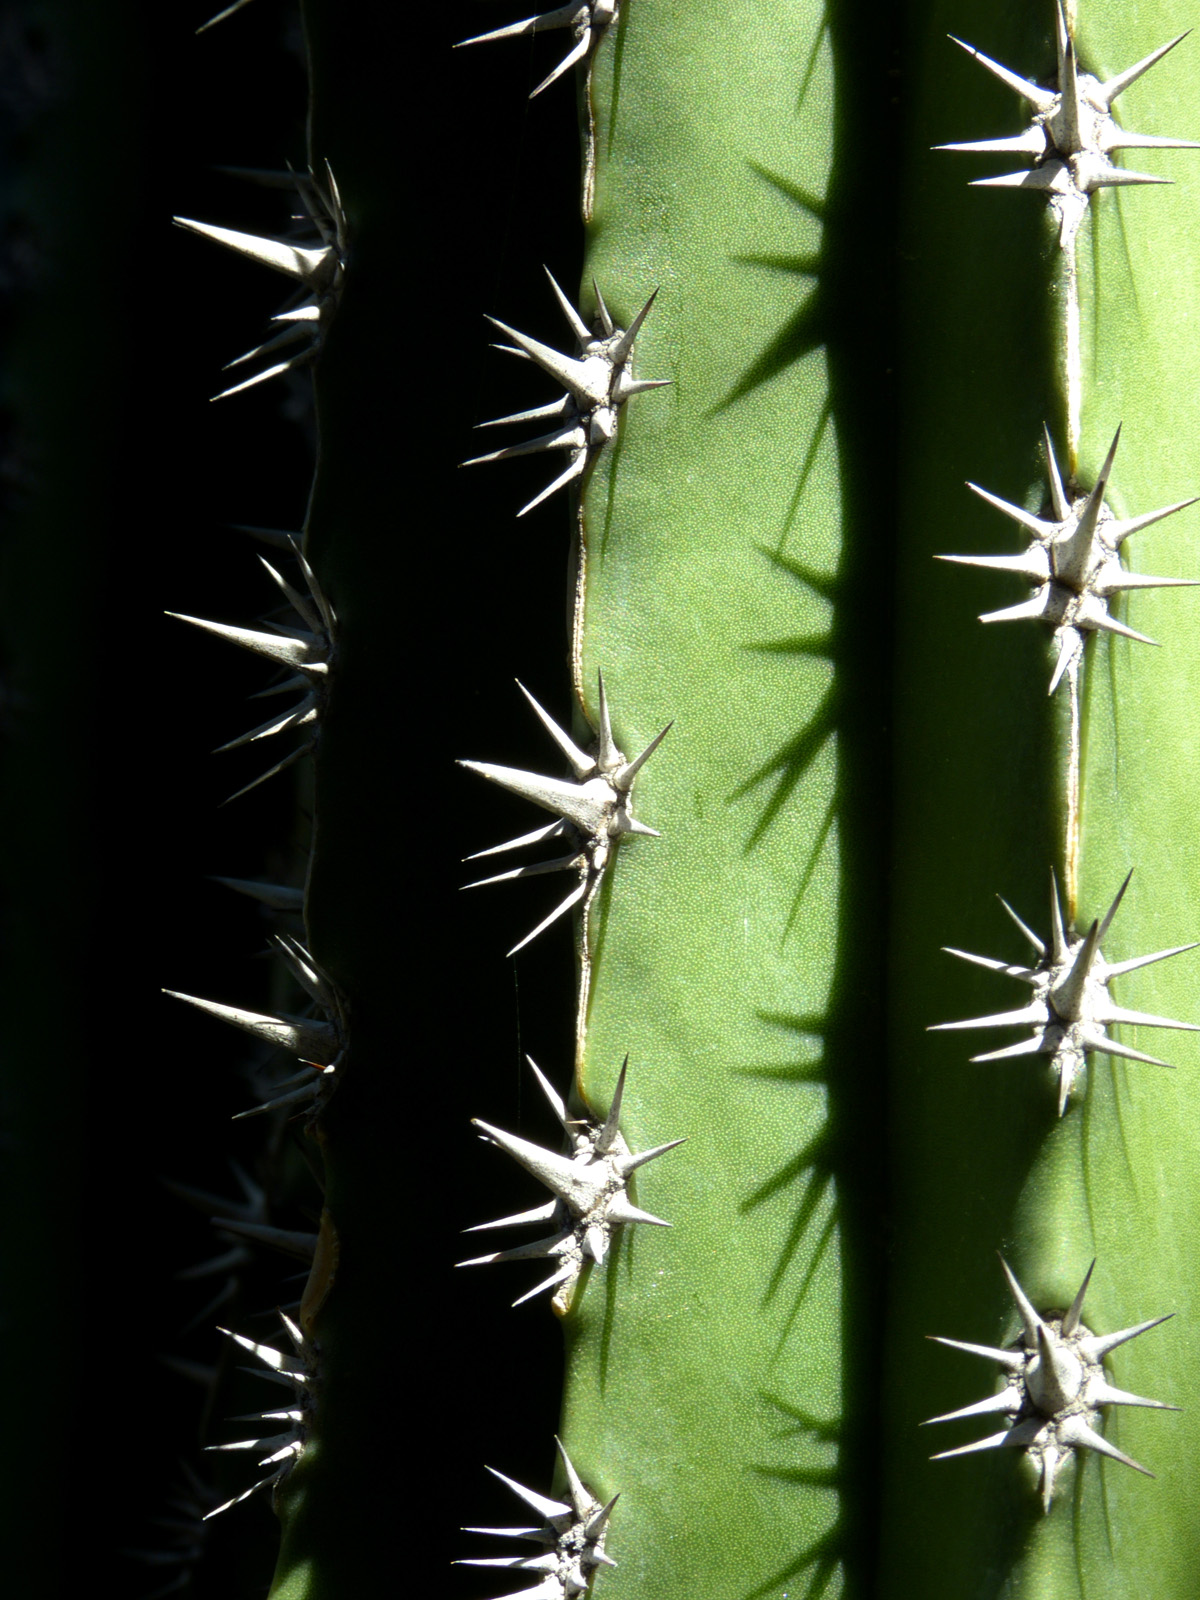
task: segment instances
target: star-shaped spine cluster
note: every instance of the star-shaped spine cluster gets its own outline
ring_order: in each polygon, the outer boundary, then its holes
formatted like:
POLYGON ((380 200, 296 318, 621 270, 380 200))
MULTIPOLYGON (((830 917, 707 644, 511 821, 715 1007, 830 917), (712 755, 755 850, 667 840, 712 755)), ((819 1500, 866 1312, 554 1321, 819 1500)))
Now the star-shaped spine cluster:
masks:
POLYGON ((1011 964, 948 947, 948 954, 1031 985, 1034 997, 1024 1008, 936 1026, 930 1032, 1029 1025, 1032 1033, 1016 1044, 972 1057, 975 1063, 1030 1055, 1048 1055, 1059 1080, 1058 1115, 1064 1115, 1073 1086, 1084 1068, 1087 1052, 1096 1051, 1115 1057, 1164 1066, 1169 1064, 1110 1038, 1106 1030, 1115 1023, 1200 1032, 1200 1025, 1176 1021, 1122 1007, 1111 998, 1107 987, 1114 978, 1198 947, 1196 942, 1109 964, 1099 950, 1133 875, 1131 870, 1103 918, 1094 921, 1084 935, 1069 933, 1065 927, 1055 879, 1051 873, 1051 941, 1049 949, 1002 899, 1000 903, 1039 956, 1034 966, 1011 964))
POLYGON ((237 1116, 241 1118, 285 1108, 305 1108, 313 1116, 328 1100, 336 1086, 346 1050, 346 1020, 343 1002, 331 980, 325 975, 298 940, 278 935, 275 941, 296 981, 312 1000, 318 1016, 266 1015, 169 990, 164 992, 238 1028, 268 1044, 290 1051, 301 1060, 301 1070, 274 1087, 270 1100, 237 1116))
POLYGON ((470 1232, 542 1222, 551 1223, 553 1230, 546 1238, 458 1263, 465 1266, 505 1261, 549 1258, 556 1263, 553 1274, 513 1302, 518 1305, 544 1290, 553 1290, 555 1309, 567 1310, 586 1262, 604 1263, 617 1228, 626 1223, 670 1224, 636 1207, 628 1197, 627 1181, 634 1171, 684 1142, 680 1138, 639 1153, 631 1153, 618 1128, 629 1059, 622 1066, 607 1117, 601 1122, 569 1117, 564 1102, 531 1059, 529 1063, 571 1146, 569 1155, 553 1151, 474 1119, 483 1139, 504 1151, 552 1191, 554 1198, 542 1206, 475 1227, 470 1232))
POLYGON ((975 181, 975 186, 1022 188, 1044 193, 1056 214, 1063 248, 1071 246, 1092 193, 1101 188, 1167 183, 1171 180, 1114 166, 1111 154, 1122 149, 1159 148, 1200 148, 1196 142, 1141 134, 1121 128, 1111 113, 1114 101, 1187 36, 1180 35, 1105 83, 1080 70, 1074 41, 1068 28, 1060 0, 1056 0, 1057 82, 1053 88, 1040 85, 995 62, 961 39, 953 41, 1034 108, 1030 126, 1016 136, 938 146, 945 150, 1031 156, 1033 168, 975 181))
POLYGON ((341 298, 346 254, 346 220, 336 182, 327 163, 323 181, 313 172, 272 175, 267 179, 294 188, 304 210, 296 219, 302 231, 297 239, 283 239, 241 232, 180 217, 173 218, 176 224, 288 276, 298 286, 272 321, 280 327, 270 338, 227 364, 226 371, 263 358, 276 357, 266 367, 212 397, 220 400, 316 360, 341 298))
POLYGON ((628 833, 659 837, 658 832, 637 820, 632 814, 632 788, 638 772, 669 731, 669 723, 635 759, 627 760, 615 743, 602 675, 598 684, 600 730, 594 753, 581 750, 523 686, 518 686, 572 767, 573 780, 552 778, 490 763, 459 761, 462 766, 556 814, 557 821, 467 858, 473 860, 552 839, 566 841, 568 854, 507 871, 464 886, 470 888, 558 871, 575 872, 579 883, 545 919, 508 952, 514 955, 580 901, 586 915, 620 839, 628 833))
POLYGON ((580 1479, 560 1441, 556 1442, 567 1480, 568 1503, 544 1497, 491 1468, 487 1469, 535 1512, 540 1520, 536 1526, 464 1529, 470 1533, 531 1541, 543 1547, 537 1555, 464 1559, 455 1564, 506 1569, 513 1572, 541 1574, 539 1581, 532 1587, 518 1591, 504 1600, 575 1600, 587 1592, 596 1569, 601 1565, 614 1567, 618 1564, 605 1553, 604 1546, 610 1517, 619 1495, 602 1505, 580 1479))
POLYGON ((1064 676, 1076 670, 1089 634, 1100 630, 1152 645, 1156 642, 1110 615, 1108 602, 1121 592, 1157 588, 1195 586, 1200 580, 1151 576, 1129 572, 1121 565, 1120 548, 1131 535, 1197 502, 1194 497, 1133 518, 1118 520, 1103 502, 1121 434, 1119 428, 1094 486, 1087 494, 1069 494, 1058 468, 1048 430, 1045 439, 1052 515, 1040 518, 972 483, 967 487, 1031 534, 1030 546, 1019 554, 990 556, 943 555, 936 558, 961 565, 996 569, 1023 577, 1036 587, 1031 599, 980 616, 985 623, 1036 618, 1053 627, 1058 653, 1048 692, 1053 693, 1064 676))
POLYGON ((304 891, 301 887, 256 880, 251 880, 221 876, 214 876, 214 881, 256 902, 267 911, 278 915, 302 920, 304 907, 304 891))
POLYGON ((1006 1375, 1004 1389, 982 1401, 928 1420, 931 1424, 1000 1413, 1005 1419, 1004 1431, 932 1457, 938 1460, 994 1448, 1022 1448, 1038 1468, 1043 1508, 1049 1512, 1058 1472, 1076 1449, 1089 1449, 1150 1476, 1154 1475, 1105 1439, 1097 1430, 1102 1407, 1119 1405, 1178 1410, 1174 1406, 1130 1394, 1109 1384, 1102 1360, 1111 1350, 1168 1320, 1170 1313, 1108 1335, 1094 1335, 1081 1321, 1083 1303, 1095 1263, 1089 1269, 1070 1307, 1064 1314, 1038 1313, 1006 1263, 1000 1260, 1023 1324, 1020 1342, 1002 1349, 934 1336, 935 1342, 993 1360, 1006 1375))
POLYGON ((296 692, 301 698, 285 711, 219 747, 219 754, 283 734, 305 729, 303 740, 281 759, 229 798, 234 800, 285 769, 315 748, 320 720, 324 709, 336 642, 336 616, 298 543, 292 539, 289 546, 308 592, 302 595, 266 558, 258 558, 292 610, 300 626, 267 619, 259 629, 240 627, 171 612, 167 614, 235 644, 276 664, 286 676, 259 694, 258 698, 296 692))
POLYGON ((303 1452, 307 1437, 317 1370, 316 1350, 291 1318, 281 1311, 280 1318, 293 1347, 289 1354, 225 1329, 220 1330, 264 1364, 263 1368, 247 1369, 256 1375, 281 1384, 292 1391, 290 1403, 286 1408, 268 1411, 234 1420, 286 1423, 284 1430, 262 1437, 209 1446, 213 1451, 266 1451, 256 1465, 272 1469, 246 1490, 206 1514, 206 1520, 245 1500, 263 1488, 278 1486, 303 1452))
POLYGON ((547 13, 528 18, 461 41, 454 48, 512 37, 517 37, 559 29, 570 29, 575 39, 572 47, 549 75, 531 91, 529 98, 534 98, 558 79, 577 63, 590 61, 603 36, 617 18, 619 10, 619 0, 576 0, 547 13))
POLYGON ((559 489, 582 477, 607 443, 615 437, 621 407, 634 395, 670 384, 670 380, 636 380, 632 375, 633 344, 658 292, 653 293, 626 330, 616 326, 597 287, 598 328, 592 331, 546 269, 550 284, 579 342, 579 355, 567 356, 489 316, 488 320, 514 343, 496 347, 533 362, 562 384, 567 393, 554 402, 482 423, 478 427, 492 427, 544 419, 555 419, 552 431, 525 442, 472 458, 462 465, 478 464, 560 449, 568 454, 568 466, 517 513, 523 516, 559 489))

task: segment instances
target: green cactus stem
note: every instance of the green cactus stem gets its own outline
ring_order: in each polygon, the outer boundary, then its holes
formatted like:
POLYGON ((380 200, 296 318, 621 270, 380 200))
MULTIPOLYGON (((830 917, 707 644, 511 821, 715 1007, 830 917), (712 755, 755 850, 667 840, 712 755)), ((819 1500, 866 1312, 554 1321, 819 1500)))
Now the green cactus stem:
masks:
POLYGON ((131 1483, 111 1419, 186 1318, 166 1274, 199 1259, 187 1218, 171 1266, 147 1224, 164 1170, 213 1204, 235 1296, 194 1363, 206 1384, 246 1356, 285 1379, 277 1404, 246 1394, 203 1431, 215 1482, 187 1481, 188 1593, 263 1594, 254 1531, 283 1526, 273 1600, 349 1600, 447 1584, 468 1599, 531 1588, 545 1600, 910 1600, 1193 1600, 1200 1582, 1197 1081, 1200 717, 1200 349, 1200 64, 1181 0, 831 5, 812 0, 587 0, 530 25, 519 3, 422 8, 304 0, 312 105, 256 144, 249 109, 286 79, 283 5, 203 5, 142 38, 130 8, 44 1, 71 20, 65 142, 43 152, 64 207, 11 371, 51 449, 4 557, 18 764, 3 796, 15 914, 4 1000, 16 1065, 5 1175, 14 1593, 55 1599, 105 1587, 104 1550, 139 1538, 111 1508, 172 1475, 161 1387, 142 1379, 156 1450, 131 1483), (129 604, 169 556, 172 574, 139 614, 181 609, 302 679, 264 726, 298 740, 295 767, 218 810, 234 779, 200 761, 238 726, 220 643, 168 624, 195 691, 171 716, 195 748, 160 805, 148 755, 117 762, 163 725, 129 604), (245 236, 280 197, 222 199, 180 166, 292 159, 313 201, 298 303, 277 311, 269 274, 168 226, 175 209, 245 236), (251 1041, 176 1005, 163 1045, 121 1014, 118 1070, 92 1069, 136 953, 161 981, 235 1005, 251 1041), (303 605, 274 632, 213 533, 223 519, 297 529, 316 589, 285 549, 265 552, 303 605), (197 276, 156 300, 127 205, 137 181, 129 114, 153 77, 155 247, 197 276), (555 877, 459 895, 465 855, 540 823, 555 877), (456 1274, 464 1229, 489 1218, 542 1220, 525 1265, 456 1274), (301 1077, 265 1119, 235 1072, 265 1036, 296 1047, 301 1077), (133 298, 146 357, 134 432, 112 427, 133 298), (308 1280, 253 1301, 249 1245, 290 1248, 308 1280), (211 871, 240 887, 209 926, 178 886, 211 871), (280 420, 313 379, 318 471, 280 420), (534 1514, 513 1545, 474 1542, 515 1491, 534 1514), (266 925, 281 938, 300 990, 248 963, 266 925), (169 109, 184 35, 200 82, 187 114, 169 109), (510 1301, 553 1269, 556 1306, 510 1301), (490 352, 487 314, 530 363, 490 352), (559 730, 534 718, 509 679, 529 684, 559 730), (252 359, 216 375, 275 313, 252 359), (164 328, 192 366, 166 374, 164 328), (89 1388, 64 1396, 83 1343, 89 1388), (28 596, 66 608, 37 628, 28 596))

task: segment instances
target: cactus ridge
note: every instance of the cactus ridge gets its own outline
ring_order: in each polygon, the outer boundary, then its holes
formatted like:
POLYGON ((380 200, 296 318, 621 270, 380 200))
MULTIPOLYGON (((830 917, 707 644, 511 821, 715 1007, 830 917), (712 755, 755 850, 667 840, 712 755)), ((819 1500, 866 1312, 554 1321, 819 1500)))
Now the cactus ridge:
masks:
POLYGON ((267 180, 294 188, 304 210, 296 219, 302 233, 299 239, 283 239, 234 230, 175 216, 175 224, 291 278, 299 286, 271 320, 280 327, 271 337, 226 364, 226 371, 300 345, 299 349, 212 397, 216 400, 226 398, 315 361, 340 302, 344 280, 346 249, 346 219, 335 177, 327 162, 323 179, 314 172, 267 175, 267 180))
MULTIPOLYGON (((313 1329, 337 1271, 340 1247, 332 1215, 323 1209, 319 1231, 273 1226, 266 1189, 239 1172, 244 1197, 233 1201, 175 1185, 179 1197, 208 1209, 223 1251, 184 1274, 189 1277, 224 1280, 202 1319, 219 1305, 240 1300, 239 1276, 256 1245, 279 1253, 307 1268, 299 1302, 278 1311, 290 1348, 279 1349, 228 1329, 221 1329, 261 1364, 260 1374, 291 1391, 281 1408, 234 1420, 254 1423, 253 1436, 209 1448, 255 1455, 261 1472, 249 1488, 227 1500, 194 1482, 178 1546, 166 1558, 187 1569, 201 1559, 203 1521, 267 1488, 276 1491, 307 1447, 317 1389, 320 1350, 313 1329)), ((261 1103, 236 1118, 270 1115, 264 1168, 282 1177, 285 1123, 299 1119, 312 1140, 298 1139, 298 1150, 324 1190, 325 1130, 317 1127, 350 1056, 350 1019, 343 993, 307 950, 307 889, 240 878, 218 880, 294 922, 306 940, 279 932, 272 942, 304 999, 296 1011, 254 1011, 172 991, 163 991, 299 1059, 297 1070, 261 1074, 261 1103)), ((272 318, 268 337, 227 364, 237 379, 214 398, 224 398, 316 364, 341 302, 348 246, 347 217, 331 166, 328 162, 301 172, 245 171, 236 174, 262 186, 286 191, 293 202, 292 226, 280 237, 177 217, 176 224, 289 279, 289 297, 272 318)), ((254 698, 283 696, 285 709, 220 747, 227 751, 290 735, 299 737, 284 757, 237 792, 241 795, 317 751, 338 653, 338 619, 306 556, 307 518, 301 535, 257 527, 244 529, 291 561, 258 558, 283 604, 252 627, 169 613, 272 663, 277 677, 254 698)), ((240 0, 203 25, 209 28, 243 8, 240 0)), ((312 872, 316 824, 309 832, 306 876, 312 872)), ((184 1569, 163 1592, 186 1587, 190 1573, 184 1569)), ((207 1388, 219 1381, 217 1369, 203 1374, 207 1388)))
POLYGON ((1065 675, 1074 673, 1081 661, 1088 635, 1103 631, 1151 645, 1157 642, 1114 618, 1107 609, 1111 598, 1132 590, 1200 585, 1200 579, 1149 576, 1130 572, 1122 566, 1119 551, 1130 535, 1196 503, 1197 496, 1133 518, 1117 520, 1104 501, 1120 436, 1119 428, 1093 488, 1086 495, 1067 496, 1047 428, 1045 439, 1053 518, 1038 517, 970 482, 968 488, 1032 535, 1030 545, 1018 555, 940 555, 935 558, 960 565, 1008 571, 1029 581, 1036 590, 1029 600, 979 616, 984 623, 1029 619, 1041 620, 1053 628, 1058 652, 1048 691, 1052 695, 1065 675))

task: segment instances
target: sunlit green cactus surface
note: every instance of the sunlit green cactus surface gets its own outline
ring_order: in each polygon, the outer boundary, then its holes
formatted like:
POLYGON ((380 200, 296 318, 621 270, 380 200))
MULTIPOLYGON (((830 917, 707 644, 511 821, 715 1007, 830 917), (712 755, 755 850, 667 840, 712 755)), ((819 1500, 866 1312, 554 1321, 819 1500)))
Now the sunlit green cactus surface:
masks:
MULTIPOLYGON (((1178 186, 1103 188, 1091 197, 1076 241, 1077 284, 1043 195, 966 187, 1029 158, 930 152, 931 145, 1017 134, 1032 108, 945 38, 951 31, 1030 80, 1056 85, 1055 17, 1049 7, 908 7, 901 19, 796 5, 725 8, 630 5, 595 66, 597 196, 585 273, 626 316, 661 287, 638 345, 638 371, 674 386, 633 405, 586 493, 585 693, 602 667, 630 749, 673 716, 672 735, 639 782, 639 812, 664 838, 625 847, 596 917, 583 1089, 602 1107, 623 1054, 633 1057, 626 1120, 634 1146, 686 1133, 686 1151, 640 1179, 639 1201, 674 1224, 671 1234, 637 1231, 568 1319, 567 1446, 600 1495, 623 1492, 606 1546, 622 1565, 596 1580, 606 1594, 1191 1594, 1199 1573, 1190 1376, 1196 1372, 1194 1041, 1126 1025, 1115 1036, 1178 1070, 1091 1054, 1060 1121, 1055 1068, 1041 1054, 969 1065, 1023 1031, 927 1037, 928 1025, 1025 1007, 1029 990, 939 953, 940 945, 1036 964, 995 894, 1049 942, 1051 866, 1081 935, 1136 870, 1103 952, 1114 963, 1197 938, 1200 856, 1194 823, 1200 621, 1189 591, 1136 593, 1111 610, 1162 650, 1107 633, 1089 641, 1078 675, 1081 756, 1073 756, 1069 678, 1048 703, 1052 630, 1033 621, 983 628, 975 618, 1031 593, 1016 578, 933 563, 934 554, 1016 553, 1029 539, 963 483, 1051 517, 1042 424, 1079 491, 1090 490, 1118 424, 1124 425, 1107 501, 1125 519, 1187 499, 1200 483, 1193 370, 1198 225, 1192 155, 1140 148, 1116 159, 1178 186), (919 1423, 990 1394, 995 1367, 924 1341, 928 1333, 1002 1346, 1020 1329, 996 1251, 1002 1250, 1040 1311, 1063 1313, 1095 1256, 1083 1320, 1107 1333, 1174 1311, 1177 1319, 1111 1357, 1112 1382, 1185 1411, 1108 1410, 1104 1437, 1158 1474, 1153 1482, 1089 1450, 1060 1468, 1049 1515, 1022 1450, 930 1463, 927 1456, 1007 1427, 1005 1415, 923 1432, 919 1423)), ((1082 70, 1108 80, 1175 36, 1190 20, 1159 7, 1082 11, 1074 23, 1082 70)), ((1186 139, 1200 124, 1187 43, 1124 93, 1116 113, 1139 133, 1186 139)), ((1195 1022, 1195 956, 1114 980, 1123 1007, 1195 1022)), ((1179 577, 1200 572, 1197 515, 1185 512, 1124 546, 1126 567, 1179 577)))

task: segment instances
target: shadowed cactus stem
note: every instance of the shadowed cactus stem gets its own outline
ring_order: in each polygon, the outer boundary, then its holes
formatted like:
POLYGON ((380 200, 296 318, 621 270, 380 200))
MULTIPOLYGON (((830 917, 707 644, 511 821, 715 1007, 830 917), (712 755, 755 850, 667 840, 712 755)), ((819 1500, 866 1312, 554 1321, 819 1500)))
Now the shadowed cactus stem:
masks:
POLYGON ((532 361, 566 388, 562 399, 476 425, 485 428, 535 420, 555 419, 553 432, 467 460, 464 465, 480 464, 548 451, 567 451, 569 465, 516 514, 522 518, 556 491, 581 481, 601 450, 615 438, 620 414, 625 402, 634 395, 667 385, 670 380, 636 379, 632 376, 633 345, 657 295, 656 290, 626 328, 617 327, 597 289, 597 328, 589 328, 547 270, 547 278, 579 342, 579 355, 571 358, 491 317, 487 319, 514 343, 496 347, 532 361))
POLYGON ((632 813, 632 789, 638 773, 669 731, 669 723, 630 761, 616 745, 602 676, 598 674, 599 729, 594 750, 584 752, 550 717, 522 685, 518 686, 572 768, 573 779, 564 780, 488 763, 462 760, 459 765, 559 816, 556 822, 470 856, 471 861, 531 844, 562 840, 569 854, 486 877, 464 887, 471 888, 559 871, 575 872, 580 881, 562 902, 508 953, 514 955, 576 905, 581 905, 585 972, 587 965, 587 916, 621 838, 630 834, 659 838, 658 831, 639 821, 632 813))

